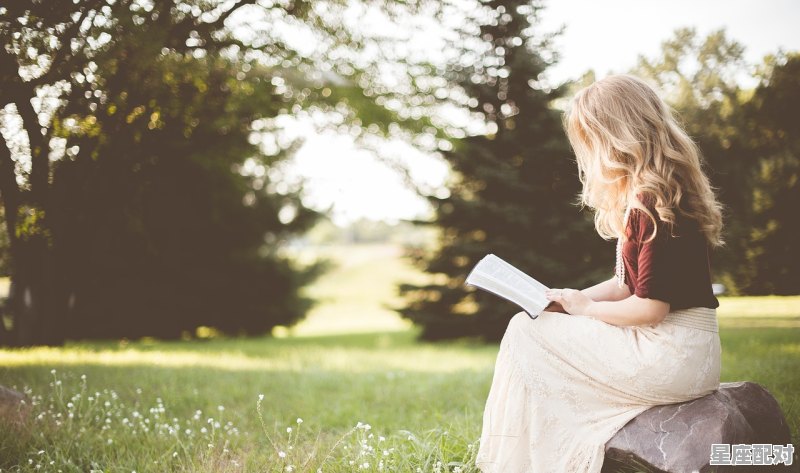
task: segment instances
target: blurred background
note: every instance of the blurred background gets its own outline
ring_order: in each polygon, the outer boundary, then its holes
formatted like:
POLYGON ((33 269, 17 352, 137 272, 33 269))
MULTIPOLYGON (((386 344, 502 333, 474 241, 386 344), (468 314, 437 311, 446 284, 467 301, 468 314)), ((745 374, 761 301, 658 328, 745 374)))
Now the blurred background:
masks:
POLYGON ((613 242, 602 241, 592 229, 591 215, 572 204, 579 189, 576 166, 560 124, 561 108, 575 90, 611 72, 633 72, 658 87, 703 149, 708 171, 726 209, 726 246, 713 254, 713 276, 727 296, 790 295, 800 292, 798 225, 800 145, 800 37, 795 32, 798 4, 786 0, 762 9, 753 2, 611 2, 393 2, 145 1, 14 2, 0 7, 0 99, 0 197, 0 269, 4 275, 0 345, 61 345, 65 340, 154 337, 168 339, 240 335, 278 335, 419 328, 423 339, 471 336, 498 341, 514 306, 462 286, 467 272, 485 253, 495 253, 552 287, 587 287, 613 274, 613 242))

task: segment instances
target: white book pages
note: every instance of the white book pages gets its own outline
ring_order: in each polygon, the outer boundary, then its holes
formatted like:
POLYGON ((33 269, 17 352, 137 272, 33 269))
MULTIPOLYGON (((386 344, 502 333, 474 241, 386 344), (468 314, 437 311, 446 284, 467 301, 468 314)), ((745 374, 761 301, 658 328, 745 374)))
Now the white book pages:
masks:
POLYGON ((545 296, 546 286, 495 255, 489 254, 479 261, 467 277, 465 283, 474 286, 508 300, 518 305, 534 320, 538 316, 550 302, 545 296))

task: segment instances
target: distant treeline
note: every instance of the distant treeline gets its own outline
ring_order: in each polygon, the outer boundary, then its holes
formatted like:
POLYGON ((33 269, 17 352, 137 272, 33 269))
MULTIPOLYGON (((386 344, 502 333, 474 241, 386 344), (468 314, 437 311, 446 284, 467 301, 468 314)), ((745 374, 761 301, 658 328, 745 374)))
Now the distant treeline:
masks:
POLYGON ((360 218, 342 225, 335 224, 330 218, 321 217, 313 228, 293 240, 293 244, 300 246, 307 245, 373 244, 377 243, 401 245, 411 247, 430 247, 436 243, 436 232, 434 228, 426 228, 416 225, 412 222, 403 220, 390 222, 382 220, 374 220, 366 218, 360 218))

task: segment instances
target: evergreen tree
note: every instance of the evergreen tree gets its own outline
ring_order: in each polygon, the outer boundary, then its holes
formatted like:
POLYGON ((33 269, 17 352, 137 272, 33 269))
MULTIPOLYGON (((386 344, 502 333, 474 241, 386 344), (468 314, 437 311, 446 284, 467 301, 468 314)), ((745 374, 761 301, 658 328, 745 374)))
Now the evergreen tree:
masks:
POLYGON ((415 262, 425 271, 438 276, 428 285, 403 284, 399 288, 408 305, 397 309, 402 315, 423 327, 422 337, 428 339, 474 336, 490 340, 501 339, 509 318, 521 309, 493 295, 463 286, 464 279, 473 266, 487 253, 494 253, 549 286, 583 288, 613 275, 613 245, 602 240, 594 231, 590 215, 575 205, 580 188, 576 163, 563 130, 560 112, 551 105, 565 93, 565 87, 549 88, 543 79, 543 73, 556 59, 550 47, 551 35, 534 36, 541 6, 524 1, 493 1, 482 3, 487 19, 481 22, 478 35, 483 51, 465 50, 460 64, 449 69, 448 78, 453 87, 461 87, 470 98, 470 110, 485 114, 489 133, 462 139, 445 155, 451 165, 453 177, 448 198, 429 197, 436 213, 432 223, 441 229, 440 243, 434 253, 418 255, 415 262), (477 61, 464 68, 463 58, 476 57, 477 61))
POLYGON ((749 125, 747 129, 749 152, 758 159, 753 169, 752 187, 749 191, 751 206, 745 245, 748 250, 741 255, 743 260, 740 281, 743 292, 754 294, 794 295, 800 293, 800 269, 797 264, 800 259, 800 249, 797 244, 800 239, 800 224, 796 216, 800 201, 800 123, 797 119, 797 111, 800 106, 800 54, 795 53, 781 59, 769 58, 768 63, 774 60, 747 105, 745 115, 749 125))

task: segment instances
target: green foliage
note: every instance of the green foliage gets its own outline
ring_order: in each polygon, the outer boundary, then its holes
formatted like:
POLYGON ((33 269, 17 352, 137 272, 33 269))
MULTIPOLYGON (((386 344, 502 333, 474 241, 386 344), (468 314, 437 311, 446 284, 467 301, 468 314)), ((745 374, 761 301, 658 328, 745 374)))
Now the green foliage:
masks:
POLYGON ((800 290, 800 269, 796 263, 800 258, 800 249, 796 246, 800 238, 800 223, 796 217, 800 201, 800 125, 797 118, 797 111, 800 106, 800 54, 793 54, 773 66, 753 95, 747 106, 748 131, 751 136, 749 150, 758 160, 753 170, 753 186, 750 193, 751 203, 744 267, 739 276, 744 292, 752 294, 797 294, 800 290))
POLYGON ((418 259, 421 269, 443 278, 428 285, 403 284, 399 289, 408 299, 408 306, 398 309, 401 314, 424 327, 422 337, 432 339, 466 336, 480 336, 490 340, 500 340, 509 318, 516 312, 513 305, 493 295, 465 288, 463 282, 469 270, 487 253, 494 253, 551 287, 576 287, 594 284, 613 272, 613 250, 596 235, 589 215, 581 213, 574 204, 580 188, 576 165, 562 128, 559 112, 550 105, 564 93, 563 89, 551 89, 537 80, 551 62, 545 59, 552 52, 548 46, 548 37, 533 37, 531 31, 537 28, 538 8, 521 1, 491 7, 492 18, 480 27, 479 37, 485 39, 484 52, 475 64, 454 66, 447 74, 452 86, 462 88, 475 102, 470 104, 471 111, 485 114, 489 128, 487 134, 465 138, 456 142, 453 150, 444 153, 454 172, 447 198, 429 197, 437 213, 433 224, 441 229, 440 247, 432 254, 421 254, 418 259))
POLYGON ((314 213, 302 207, 297 192, 279 194, 266 191, 270 183, 267 177, 245 176, 236 171, 248 157, 276 163, 282 156, 261 156, 257 147, 248 142, 251 121, 260 116, 274 114, 282 104, 255 70, 239 80, 232 80, 242 65, 217 57, 196 58, 180 55, 164 55, 141 44, 128 58, 141 68, 119 67, 121 52, 113 51, 96 59, 103 73, 97 84, 111 97, 87 117, 85 100, 74 96, 56 122, 56 133, 69 141, 81 141, 80 155, 57 162, 54 171, 52 224, 58 239, 57 256, 65 273, 61 288, 74 299, 74 308, 62 327, 68 337, 176 337, 199 326, 211 326, 228 333, 264 333, 277 324, 287 325, 303 317, 311 302, 299 295, 299 289, 311 281, 320 267, 303 270, 277 254, 276 249, 292 234, 306 229, 314 221, 314 213), (288 206, 295 210, 292 221, 282 221, 279 212, 288 206), (92 122, 91 133, 70 124, 92 122), (158 58, 151 62, 137 56, 158 58))
MULTIPOLYGON (((5 134, 0 154, 0 190, 10 230, 8 256, 12 288, 4 320, 12 321, 10 330, 0 325, 0 344, 57 344, 66 337, 177 336, 202 324, 228 333, 264 333, 277 324, 288 325, 303 317, 312 302, 299 293, 322 269, 322 264, 302 268, 281 254, 286 241, 310 227, 318 215, 304 208, 299 198, 300 187, 284 185, 275 169, 300 143, 280 144, 277 150, 262 145, 263 133, 277 129, 275 117, 312 111, 336 113, 335 126, 384 132, 397 124, 417 130, 430 124, 427 120, 400 116, 363 89, 377 69, 372 63, 363 70, 354 69, 352 49, 364 46, 343 24, 341 2, 328 9, 311 8, 309 3, 267 5, 245 0, 229 3, 189 0, 174 2, 18 2, 0 7, 0 38, 8 47, 0 49, 0 105, 9 115, 19 115, 23 133, 5 134), (293 50, 278 31, 287 23, 313 34, 318 46, 308 55, 293 50), (41 114, 30 105, 35 95, 50 108, 41 114), (33 163, 29 174, 16 165, 24 157, 33 163)), ((414 9, 416 2, 406 2, 396 13, 414 9)))

